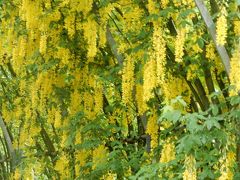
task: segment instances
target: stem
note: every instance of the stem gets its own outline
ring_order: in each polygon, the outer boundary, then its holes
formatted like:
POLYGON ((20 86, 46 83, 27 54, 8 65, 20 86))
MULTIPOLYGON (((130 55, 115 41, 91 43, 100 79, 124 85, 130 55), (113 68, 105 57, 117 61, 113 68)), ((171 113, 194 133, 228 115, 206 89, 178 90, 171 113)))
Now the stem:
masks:
POLYGON ((56 156, 56 152, 52 142, 49 136, 43 126, 42 127, 40 133, 45 144, 48 150, 48 154, 51 158, 53 163, 55 162, 56 156))
POLYGON ((113 37, 109 27, 109 25, 107 25, 106 29, 106 33, 107 41, 110 47, 112 52, 117 60, 119 64, 120 65, 122 66, 123 65, 123 61, 124 57, 119 53, 118 54, 116 42, 113 37))
POLYGON ((9 133, 8 134, 7 128, 3 120, 1 114, 0 116, 0 126, 2 130, 4 137, 6 141, 7 147, 9 151, 10 156, 12 160, 11 163, 12 161, 12 165, 11 172, 13 169, 16 165, 16 160, 15 153, 12 143, 9 133))
POLYGON ((186 80, 186 77, 185 80, 186 81, 188 85, 196 100, 200 106, 202 110, 204 110, 204 106, 200 98, 200 97, 197 92, 193 86, 190 81, 186 80))
POLYGON ((198 93, 202 103, 203 103, 204 109, 202 110, 207 110, 209 107, 210 103, 206 95, 206 93, 202 84, 199 78, 196 78, 194 82, 195 85, 198 91, 198 93))

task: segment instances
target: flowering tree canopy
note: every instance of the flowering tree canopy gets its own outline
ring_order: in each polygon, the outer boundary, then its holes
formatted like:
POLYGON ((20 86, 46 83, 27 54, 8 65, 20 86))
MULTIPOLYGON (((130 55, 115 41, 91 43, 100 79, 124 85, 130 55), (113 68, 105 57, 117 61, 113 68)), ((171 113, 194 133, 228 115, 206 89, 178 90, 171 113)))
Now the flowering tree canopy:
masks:
POLYGON ((198 179, 220 179, 227 180, 240 178, 240 74, 240 0, 234 0, 97 0, 0 0, 0 7, 0 128, 0 179, 171 179, 193 180, 198 179))

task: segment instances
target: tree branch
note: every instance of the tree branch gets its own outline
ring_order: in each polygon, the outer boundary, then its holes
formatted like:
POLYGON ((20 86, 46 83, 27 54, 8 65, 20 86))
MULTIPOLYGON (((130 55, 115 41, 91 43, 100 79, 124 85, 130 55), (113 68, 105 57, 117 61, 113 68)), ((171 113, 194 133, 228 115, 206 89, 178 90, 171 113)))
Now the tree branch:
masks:
POLYGON ((123 65, 123 61, 124 57, 119 53, 118 52, 116 42, 113 37, 109 27, 109 25, 107 25, 106 29, 106 33, 107 41, 110 47, 112 52, 117 60, 119 64, 120 65, 122 66, 123 65))
POLYGON ((15 159, 16 161, 15 153, 11 139, 6 126, 1 115, 0 116, 0 126, 2 130, 4 137, 6 141, 7 147, 9 151, 10 155, 10 157, 12 160, 12 164, 13 168, 15 167, 16 163, 15 159))
POLYGON ((207 8, 202 0, 195 0, 195 2, 205 23, 211 36, 216 47, 219 55, 221 59, 224 66, 225 70, 229 76, 230 70, 230 59, 225 47, 221 45, 218 45, 216 41, 216 30, 215 25, 212 19, 210 14, 207 9, 207 8))

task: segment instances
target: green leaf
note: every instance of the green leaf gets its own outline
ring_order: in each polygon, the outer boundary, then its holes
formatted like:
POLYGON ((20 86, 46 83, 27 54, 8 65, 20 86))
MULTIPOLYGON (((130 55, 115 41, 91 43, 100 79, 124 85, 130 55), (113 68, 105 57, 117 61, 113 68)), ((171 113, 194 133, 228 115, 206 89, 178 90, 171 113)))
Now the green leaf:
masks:
POLYGON ((235 96, 231 98, 230 103, 232 106, 240 104, 240 96, 235 96))
POLYGON ((196 12, 192 9, 188 9, 184 11, 183 11, 180 13, 178 18, 180 18, 185 19, 189 14, 194 13, 196 12))
POLYGON ((192 133, 197 132, 203 130, 203 127, 200 125, 198 125, 198 119, 191 119, 186 122, 188 122, 187 125, 187 130, 191 132, 192 133))
POLYGON ((220 125, 216 119, 212 117, 213 118, 209 118, 206 122, 205 120, 204 126, 209 130, 210 130, 214 127, 218 128, 219 129, 220 129, 220 125))
POLYGON ((163 17, 167 17, 169 13, 174 12, 174 9, 170 7, 167 8, 160 11, 159 15, 163 17))
POLYGON ((173 104, 180 103, 183 107, 187 107, 187 103, 182 99, 182 96, 177 96, 176 98, 171 100, 171 104, 173 104))
POLYGON ((204 46, 204 42, 202 38, 199 38, 197 41, 198 44, 200 48, 203 48, 204 46))
POLYGON ((159 121, 166 120, 173 121, 171 122, 175 123, 180 120, 181 116, 181 111, 179 110, 175 110, 170 106, 166 106, 164 109, 164 110, 161 117, 160 116, 159 121))
POLYGON ((232 111, 230 115, 230 117, 238 119, 240 119, 240 110, 238 109, 233 111, 232 111))
POLYGON ((212 107, 212 112, 214 116, 217 116, 219 112, 219 109, 217 105, 212 105, 211 109, 212 107))
POLYGON ((177 151, 180 152, 178 153, 183 152, 187 154, 192 150, 193 150, 197 147, 195 146, 201 146, 202 144, 201 140, 199 136, 200 135, 187 134, 189 135, 187 135, 180 139, 180 142, 178 146, 177 147, 177 151))

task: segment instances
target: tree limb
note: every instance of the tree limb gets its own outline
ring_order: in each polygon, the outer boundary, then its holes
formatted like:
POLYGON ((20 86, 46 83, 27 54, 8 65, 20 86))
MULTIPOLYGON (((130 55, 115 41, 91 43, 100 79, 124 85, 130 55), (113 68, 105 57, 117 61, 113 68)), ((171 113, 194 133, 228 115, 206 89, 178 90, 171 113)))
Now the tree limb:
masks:
POLYGON ((116 58, 120 66, 121 65, 122 67, 123 63, 123 60, 124 58, 122 54, 118 53, 116 43, 114 39, 110 30, 109 25, 107 25, 106 29, 106 33, 107 41, 110 47, 112 52, 116 58))
POLYGON ((216 41, 216 30, 215 25, 212 19, 210 14, 207 9, 207 8, 202 0, 195 0, 195 2, 205 23, 212 38, 215 45, 217 49, 217 51, 221 59, 224 66, 225 70, 229 76, 230 70, 230 59, 225 47, 221 45, 218 45, 216 41))
POLYGON ((0 116, 0 126, 2 130, 4 138, 5 138, 8 150, 9 150, 10 156, 12 160, 12 164, 14 168, 16 164, 15 161, 16 157, 15 159, 15 153, 11 139, 6 126, 1 115, 0 116))

